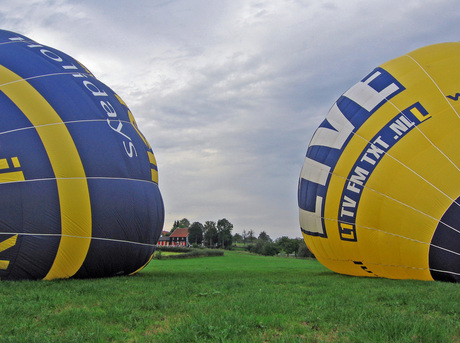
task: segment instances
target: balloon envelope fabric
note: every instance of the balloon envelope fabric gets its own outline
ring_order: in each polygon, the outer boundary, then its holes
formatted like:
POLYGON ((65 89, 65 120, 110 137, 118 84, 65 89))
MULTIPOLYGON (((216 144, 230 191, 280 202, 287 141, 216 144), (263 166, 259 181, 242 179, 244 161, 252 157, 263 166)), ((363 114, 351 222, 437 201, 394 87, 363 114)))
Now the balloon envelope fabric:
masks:
POLYGON ((460 43, 443 43, 422 48, 383 64, 374 70, 343 94, 335 103, 311 139, 299 180, 298 197, 301 230, 307 245, 323 265, 336 272, 351 275, 405 279, 438 280, 460 282, 460 70, 460 43))
POLYGON ((135 273, 150 261, 164 223, 164 206, 158 186, 158 172, 153 150, 138 129, 131 112, 119 96, 97 79, 79 62, 62 52, 35 42, 24 36, 8 31, 0 31, 0 279, 21 279, 92 278, 135 273))

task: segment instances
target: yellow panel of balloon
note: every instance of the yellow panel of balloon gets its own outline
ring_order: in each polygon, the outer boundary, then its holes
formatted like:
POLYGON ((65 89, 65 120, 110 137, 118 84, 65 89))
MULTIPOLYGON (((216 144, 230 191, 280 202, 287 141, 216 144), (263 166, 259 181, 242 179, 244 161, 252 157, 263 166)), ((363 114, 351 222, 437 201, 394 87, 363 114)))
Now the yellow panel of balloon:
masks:
POLYGON ((382 64, 345 92, 332 106, 325 119, 316 130, 309 144, 298 184, 298 198, 301 231, 308 247, 323 265, 335 272, 350 275, 404 279, 437 280, 460 282, 460 71, 460 43, 444 43, 424 47, 382 64))

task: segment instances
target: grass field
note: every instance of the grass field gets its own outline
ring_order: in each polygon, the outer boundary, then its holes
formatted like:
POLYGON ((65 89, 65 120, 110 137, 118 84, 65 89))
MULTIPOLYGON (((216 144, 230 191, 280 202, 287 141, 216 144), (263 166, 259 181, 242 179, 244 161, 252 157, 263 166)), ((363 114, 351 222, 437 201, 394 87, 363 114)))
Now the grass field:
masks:
POLYGON ((239 252, 225 252, 225 256, 174 260, 154 260, 137 276, 87 280, 1 282, 0 331, 0 342, 238 342, 460 342, 460 285, 447 283, 348 277, 330 272, 315 261, 278 257, 266 257, 239 252))

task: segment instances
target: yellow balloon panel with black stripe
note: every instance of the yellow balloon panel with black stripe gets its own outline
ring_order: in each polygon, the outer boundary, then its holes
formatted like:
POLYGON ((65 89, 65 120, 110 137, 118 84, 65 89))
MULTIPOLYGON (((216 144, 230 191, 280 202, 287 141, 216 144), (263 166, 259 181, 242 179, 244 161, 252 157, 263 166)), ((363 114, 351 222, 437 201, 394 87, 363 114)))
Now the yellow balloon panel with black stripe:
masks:
POLYGON ((445 43, 425 47, 385 63, 373 71, 343 94, 333 106, 314 134, 309 145, 299 181, 298 196, 301 229, 307 245, 322 264, 332 270, 343 274, 401 279, 438 280, 460 282, 460 145, 458 139, 460 132, 460 43, 445 43))
POLYGON ((24 36, 8 31, 0 31, 0 167, 0 279, 48 279, 78 277, 102 277, 135 273, 150 261, 164 223, 164 208, 158 185, 158 170, 152 149, 137 127, 133 116, 124 102, 108 87, 97 79, 79 62, 62 52, 35 42, 24 36))

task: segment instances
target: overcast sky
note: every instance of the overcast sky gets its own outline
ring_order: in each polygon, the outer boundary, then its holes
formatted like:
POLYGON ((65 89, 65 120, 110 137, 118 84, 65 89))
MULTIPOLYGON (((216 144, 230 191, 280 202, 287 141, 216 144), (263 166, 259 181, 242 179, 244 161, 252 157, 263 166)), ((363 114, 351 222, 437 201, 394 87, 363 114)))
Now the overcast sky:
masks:
POLYGON ((273 239, 281 236, 300 237, 297 201, 297 184, 307 147, 313 133, 337 98, 379 64, 426 45, 460 40, 460 7, 457 0, 333 0, 329 1, 315 0, 139 0, 131 1, 97 0, 0 0, 0 28, 21 33, 38 42, 62 50, 87 66, 95 76, 116 91, 130 107, 140 128, 154 149, 159 168, 160 188, 164 199, 166 215, 165 229, 170 229, 174 221, 184 218, 201 222, 226 218, 234 225, 234 233, 252 229, 258 234, 265 230, 273 239))

